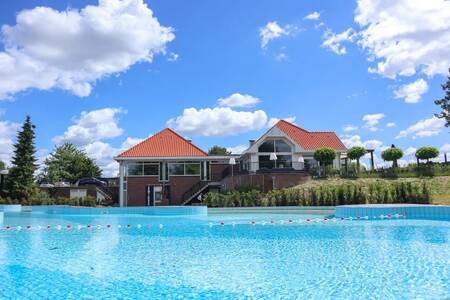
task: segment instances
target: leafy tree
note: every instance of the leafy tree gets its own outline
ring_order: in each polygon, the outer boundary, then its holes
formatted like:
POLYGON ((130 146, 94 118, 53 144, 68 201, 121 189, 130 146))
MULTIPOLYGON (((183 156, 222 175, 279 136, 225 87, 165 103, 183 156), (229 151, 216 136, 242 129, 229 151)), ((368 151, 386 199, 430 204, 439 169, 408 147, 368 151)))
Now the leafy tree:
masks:
POLYGON ((444 90, 445 94, 445 96, 441 99, 436 100, 434 101, 436 105, 440 106, 442 110, 440 113, 434 115, 439 118, 445 119, 446 123, 445 125, 446 127, 450 127, 450 67, 449 69, 449 75, 446 83, 442 85, 442 89, 444 90))
POLYGON ((4 162, 0 160, 0 170, 4 170, 6 167, 5 163, 4 162))
POLYGON ((399 159, 403 157, 403 151, 399 148, 398 148, 393 145, 389 148, 383 151, 381 155, 384 161, 392 161, 393 163, 393 168, 397 168, 398 166, 398 162, 397 164, 398 159, 399 159))
POLYGON ((313 156, 315 160, 320 162, 321 168, 322 166, 324 173, 324 177, 326 174, 326 165, 331 164, 335 157, 336 157, 336 153, 334 149, 325 147, 317 149, 314 153, 313 156))
POLYGON ((428 164, 429 162, 429 160, 433 158, 435 158, 439 155, 439 151, 437 148, 428 146, 426 146, 418 149, 415 154, 416 158, 424 160, 425 158, 427 161, 428 164))
POLYGON ((44 181, 51 182, 59 182, 64 181, 73 183, 81 178, 88 177, 96 177, 101 176, 101 170, 95 162, 95 161, 88 157, 84 151, 77 149, 72 143, 65 143, 54 150, 50 157, 45 160, 45 164, 44 173, 42 177, 44 181))
POLYGON ((229 155, 232 153, 225 148, 226 147, 217 146, 219 145, 214 145, 213 147, 208 150, 208 154, 213 155, 229 155))
POLYGON ((357 146, 353 146, 355 147, 350 148, 347 153, 348 158, 352 159, 357 161, 357 172, 361 171, 360 170, 360 158, 366 154, 367 152, 367 150, 363 147, 357 146))
POLYGON ((7 188, 12 198, 21 199, 23 198, 28 199, 36 187, 35 184, 35 178, 34 174, 37 169, 35 154, 35 148, 34 143, 35 135, 34 131, 35 127, 31 122, 30 116, 27 116, 20 132, 18 132, 17 141, 14 147, 14 155, 12 159, 12 166, 9 171, 7 179, 7 188))

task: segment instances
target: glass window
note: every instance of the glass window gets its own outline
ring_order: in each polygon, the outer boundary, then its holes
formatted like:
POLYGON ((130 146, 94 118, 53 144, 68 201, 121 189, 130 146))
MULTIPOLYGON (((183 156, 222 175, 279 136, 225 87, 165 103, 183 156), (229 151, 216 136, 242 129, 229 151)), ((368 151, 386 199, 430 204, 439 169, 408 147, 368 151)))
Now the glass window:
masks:
POLYGON ((169 166, 169 175, 184 175, 184 163, 170 163, 169 166))
POLYGON ((143 173, 145 175, 158 175, 159 173, 159 168, 158 164, 144 164, 144 168, 143 173))
POLYGON ((200 164, 198 163, 186 163, 185 166, 185 174, 188 175, 200 175, 200 164))
POLYGON ((262 169, 271 169, 273 168, 275 163, 273 163, 275 162, 270 160, 270 156, 268 155, 260 155, 259 158, 259 168, 262 169))
POLYGON ((128 164, 128 176, 139 176, 143 175, 143 164, 141 163, 131 163, 133 164, 128 164))
POLYGON ((276 140, 275 143, 275 152, 291 152, 291 149, 289 145, 283 140, 276 140))
POLYGON ((267 141, 266 141, 262 144, 259 146, 258 151, 261 152, 274 152, 274 142, 273 140, 269 140, 267 141))
POLYGON ((292 167, 292 159, 291 155, 277 155, 277 161, 276 159, 277 168, 288 168, 292 167))

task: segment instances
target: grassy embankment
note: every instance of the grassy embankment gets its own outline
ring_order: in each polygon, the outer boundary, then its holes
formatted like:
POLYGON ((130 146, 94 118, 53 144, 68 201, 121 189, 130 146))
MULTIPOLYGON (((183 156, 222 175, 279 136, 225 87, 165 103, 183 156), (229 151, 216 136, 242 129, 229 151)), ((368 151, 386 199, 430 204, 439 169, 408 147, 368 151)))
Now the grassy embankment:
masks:
POLYGON ((431 192, 431 204, 437 204, 450 205, 450 176, 436 176, 438 177, 426 178, 422 179, 416 178, 409 178, 387 179, 372 178, 350 179, 335 179, 313 180, 307 183, 298 186, 298 188, 304 188, 315 187, 333 184, 355 183, 359 183, 363 185, 372 183, 377 182, 381 182, 385 181, 386 183, 401 182, 412 182, 425 181, 427 182, 431 192))

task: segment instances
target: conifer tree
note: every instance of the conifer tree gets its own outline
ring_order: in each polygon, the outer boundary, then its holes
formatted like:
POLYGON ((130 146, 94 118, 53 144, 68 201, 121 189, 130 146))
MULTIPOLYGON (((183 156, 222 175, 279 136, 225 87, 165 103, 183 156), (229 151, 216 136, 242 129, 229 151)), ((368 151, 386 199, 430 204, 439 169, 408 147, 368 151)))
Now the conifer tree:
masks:
POLYGON ((35 148, 34 143, 35 135, 34 131, 35 127, 32 123, 30 116, 27 116, 21 130, 18 132, 17 141, 14 146, 14 155, 12 159, 12 166, 9 171, 7 179, 7 188, 11 197, 17 199, 28 199, 35 188, 35 172, 37 169, 35 154, 35 148))

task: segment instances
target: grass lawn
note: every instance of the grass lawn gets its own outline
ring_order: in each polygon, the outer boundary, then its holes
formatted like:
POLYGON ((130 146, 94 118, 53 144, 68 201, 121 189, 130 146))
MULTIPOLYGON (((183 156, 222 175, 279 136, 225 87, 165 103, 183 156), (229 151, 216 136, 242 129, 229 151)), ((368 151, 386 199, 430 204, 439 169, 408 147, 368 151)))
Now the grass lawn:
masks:
POLYGON ((424 180, 428 181, 431 188, 432 196, 432 204, 441 204, 450 205, 450 176, 436 176, 438 177, 419 179, 421 178, 410 178, 388 179, 372 178, 350 179, 339 179, 341 178, 333 179, 321 179, 313 180, 304 184, 298 186, 301 187, 305 187, 312 186, 325 185, 329 183, 343 183, 347 181, 352 182, 356 181, 360 183, 368 182, 381 181, 417 181, 424 180))

